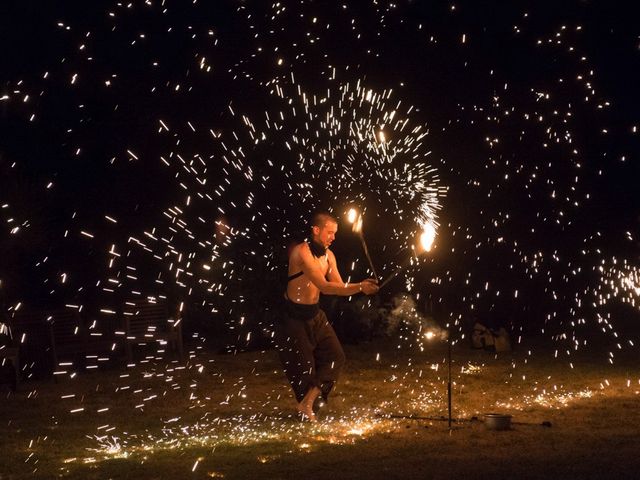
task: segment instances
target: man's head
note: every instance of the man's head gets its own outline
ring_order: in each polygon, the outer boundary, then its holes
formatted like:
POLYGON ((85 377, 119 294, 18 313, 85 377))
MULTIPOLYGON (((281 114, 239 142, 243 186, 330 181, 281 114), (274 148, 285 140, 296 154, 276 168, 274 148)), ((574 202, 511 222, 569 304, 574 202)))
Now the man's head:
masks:
POLYGON ((337 219, 327 211, 316 211, 312 216, 311 222, 312 238, 313 242, 321 246, 325 249, 329 247, 334 240, 338 227, 337 219))

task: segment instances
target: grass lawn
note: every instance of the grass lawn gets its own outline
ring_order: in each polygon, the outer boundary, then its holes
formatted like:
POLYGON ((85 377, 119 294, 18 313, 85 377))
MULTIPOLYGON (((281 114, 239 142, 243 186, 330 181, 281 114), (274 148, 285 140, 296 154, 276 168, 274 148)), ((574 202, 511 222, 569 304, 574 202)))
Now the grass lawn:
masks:
POLYGON ((446 345, 434 343, 421 352, 382 342, 347 346, 348 367, 317 425, 298 422, 294 415, 294 402, 274 351, 240 353, 236 355, 195 354, 185 363, 150 358, 131 367, 84 373, 72 378, 23 382, 15 394, 2 386, 0 480, 31 478, 125 479, 224 478, 230 479, 357 478, 638 478, 640 466, 640 362, 630 354, 610 365, 603 356, 575 355, 568 359, 555 359, 552 350, 519 348, 514 352, 498 355, 453 345, 453 428, 440 418, 447 415, 447 380, 446 345), (513 414, 513 428, 508 431, 487 431, 482 415, 489 412, 513 414))

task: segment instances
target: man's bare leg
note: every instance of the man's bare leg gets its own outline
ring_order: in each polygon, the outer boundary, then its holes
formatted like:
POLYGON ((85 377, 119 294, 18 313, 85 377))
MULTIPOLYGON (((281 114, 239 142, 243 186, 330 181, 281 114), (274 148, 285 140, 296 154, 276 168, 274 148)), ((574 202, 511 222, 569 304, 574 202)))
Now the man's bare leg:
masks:
POLYGON ((313 411, 313 406, 314 402, 321 392, 321 389, 316 386, 314 386, 309 389, 300 403, 298 404, 297 408, 300 413, 307 417, 309 421, 313 422, 317 421, 316 417, 313 411))

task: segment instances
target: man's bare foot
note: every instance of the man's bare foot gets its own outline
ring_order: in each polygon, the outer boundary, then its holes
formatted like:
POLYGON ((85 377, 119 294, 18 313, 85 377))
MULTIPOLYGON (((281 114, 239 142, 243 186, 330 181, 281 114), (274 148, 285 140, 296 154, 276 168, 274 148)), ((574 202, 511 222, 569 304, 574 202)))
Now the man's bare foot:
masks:
POLYGON ((307 420, 311 422, 317 422, 317 419, 315 415, 311 406, 307 406, 300 403, 297 407, 298 412, 302 415, 302 421, 306 421, 307 420))
POLYGON ((311 422, 316 422, 317 419, 313 410, 313 406, 314 402, 321 392, 320 388, 314 386, 308 390, 306 394, 302 400, 297 406, 297 410, 303 415, 303 420, 307 419, 311 422))

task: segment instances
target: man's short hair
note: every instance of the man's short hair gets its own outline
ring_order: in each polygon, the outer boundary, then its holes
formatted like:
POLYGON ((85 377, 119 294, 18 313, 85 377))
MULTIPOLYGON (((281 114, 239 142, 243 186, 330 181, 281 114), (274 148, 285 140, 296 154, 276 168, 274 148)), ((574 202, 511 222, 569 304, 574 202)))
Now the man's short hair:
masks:
POLYGON ((328 222, 338 223, 336 218, 332 214, 325 210, 317 210, 312 213, 311 220, 311 227, 316 226, 322 229, 326 224, 328 222))

